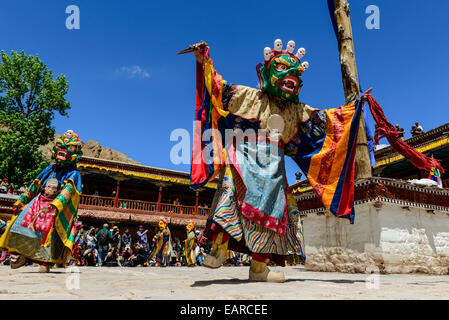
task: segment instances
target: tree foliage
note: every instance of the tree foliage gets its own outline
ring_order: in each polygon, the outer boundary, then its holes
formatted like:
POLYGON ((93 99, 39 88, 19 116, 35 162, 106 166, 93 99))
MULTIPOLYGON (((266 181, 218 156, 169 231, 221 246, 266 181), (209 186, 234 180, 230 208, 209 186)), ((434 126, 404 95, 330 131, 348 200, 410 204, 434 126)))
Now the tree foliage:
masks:
POLYGON ((38 147, 46 144, 54 138, 55 128, 51 125, 56 113, 66 117, 71 103, 65 99, 68 89, 68 84, 64 75, 60 75, 54 79, 52 72, 40 59, 38 55, 26 55, 24 51, 19 53, 12 51, 10 57, 2 50, 0 66, 0 178, 7 177, 11 183, 19 186, 30 183, 36 176, 50 162, 43 159, 38 147))

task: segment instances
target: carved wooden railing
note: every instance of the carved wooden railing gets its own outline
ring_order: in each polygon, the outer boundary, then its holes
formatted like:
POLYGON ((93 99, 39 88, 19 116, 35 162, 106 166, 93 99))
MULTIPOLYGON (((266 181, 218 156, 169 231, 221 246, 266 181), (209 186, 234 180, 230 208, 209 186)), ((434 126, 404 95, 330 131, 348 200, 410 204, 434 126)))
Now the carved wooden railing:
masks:
POLYGON ((86 195, 81 195, 80 204, 81 205, 97 207, 114 207, 114 202, 115 198, 109 197, 105 197, 86 195))
POLYGON ((211 209, 208 208, 198 207, 195 213, 195 206, 174 205, 172 204, 160 203, 158 208, 158 202, 150 202, 137 200, 123 199, 118 199, 116 204, 116 199, 112 197, 105 197, 89 195, 81 195, 80 204, 80 208, 91 209, 108 209, 115 211, 147 213, 162 213, 185 216, 188 217, 196 217, 207 218, 211 209))

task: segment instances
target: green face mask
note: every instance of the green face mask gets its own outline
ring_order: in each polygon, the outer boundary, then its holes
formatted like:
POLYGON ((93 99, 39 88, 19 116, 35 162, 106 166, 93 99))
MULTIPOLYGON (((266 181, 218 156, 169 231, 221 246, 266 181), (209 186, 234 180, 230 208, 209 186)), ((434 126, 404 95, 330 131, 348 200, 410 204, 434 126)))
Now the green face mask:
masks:
POLYGON ((262 91, 267 93, 274 97, 291 102, 298 103, 298 95, 302 86, 301 76, 305 69, 302 67, 299 59, 293 55, 283 51, 283 52, 273 56, 270 60, 265 62, 265 64, 259 64, 257 68, 261 89, 262 91))
POLYGON ((79 159, 82 155, 81 146, 81 141, 76 133, 71 132, 73 131, 67 131, 64 135, 60 137, 55 145, 52 150, 52 159, 56 161, 56 164, 65 165, 72 165, 77 163, 79 159))

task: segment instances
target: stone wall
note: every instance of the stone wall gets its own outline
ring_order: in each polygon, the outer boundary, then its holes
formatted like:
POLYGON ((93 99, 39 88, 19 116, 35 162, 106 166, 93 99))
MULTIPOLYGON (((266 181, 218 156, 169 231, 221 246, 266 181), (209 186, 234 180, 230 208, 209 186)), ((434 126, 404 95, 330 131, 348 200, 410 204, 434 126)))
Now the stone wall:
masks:
POLYGON ((357 273, 373 272, 388 273, 412 273, 449 274, 449 216, 447 212, 429 210, 413 207, 405 207, 395 204, 384 204, 364 203, 356 206, 355 224, 351 225, 348 220, 335 217, 329 213, 323 214, 308 214, 303 218, 306 253, 307 256, 305 270, 314 271, 357 273))

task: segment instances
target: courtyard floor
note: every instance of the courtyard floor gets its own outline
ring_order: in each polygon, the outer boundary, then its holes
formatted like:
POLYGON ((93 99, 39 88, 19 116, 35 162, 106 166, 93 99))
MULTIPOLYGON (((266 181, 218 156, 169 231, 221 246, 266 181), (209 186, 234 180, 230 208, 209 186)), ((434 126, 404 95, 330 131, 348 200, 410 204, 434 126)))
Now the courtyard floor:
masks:
POLYGON ((301 265, 283 268, 277 267, 272 269, 285 271, 286 282, 282 284, 272 283, 256 283, 248 282, 248 267, 223 267, 214 271, 203 267, 169 267, 165 268, 145 267, 128 268, 112 267, 85 267, 62 269, 53 269, 47 274, 38 273, 38 266, 27 266, 13 271, 7 266, 0 266, 0 299, 149 299, 161 299, 165 300, 176 299, 234 299, 280 299, 284 300, 297 299, 350 299, 449 299, 449 276, 435 276, 419 274, 407 275, 378 275, 306 272, 301 265))

